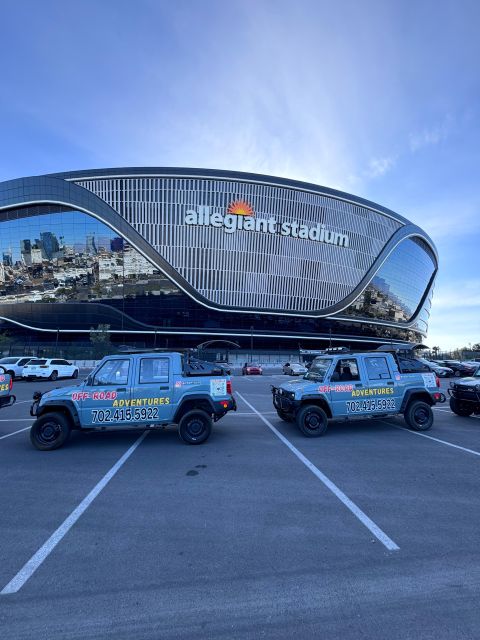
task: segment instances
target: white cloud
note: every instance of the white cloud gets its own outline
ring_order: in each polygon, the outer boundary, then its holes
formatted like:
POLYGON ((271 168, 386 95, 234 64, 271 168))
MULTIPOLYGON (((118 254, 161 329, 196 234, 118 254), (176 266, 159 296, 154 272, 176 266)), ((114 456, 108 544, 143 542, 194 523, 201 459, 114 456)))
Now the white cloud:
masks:
POLYGON ((378 158, 372 158, 369 163, 368 169, 365 174, 370 178, 376 178, 384 175, 394 167, 396 161, 396 157, 382 157, 378 158))
POLYGON ((443 141, 449 136, 453 129, 454 121, 451 115, 447 115, 441 123, 435 127, 425 128, 422 131, 409 133, 409 144, 411 152, 415 152, 425 147, 435 145, 443 141))

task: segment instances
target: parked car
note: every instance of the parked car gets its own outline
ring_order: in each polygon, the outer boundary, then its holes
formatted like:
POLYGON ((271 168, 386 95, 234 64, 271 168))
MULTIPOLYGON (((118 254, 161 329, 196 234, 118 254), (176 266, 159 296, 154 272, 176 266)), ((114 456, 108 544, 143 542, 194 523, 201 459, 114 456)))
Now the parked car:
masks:
POLYGON ((228 362, 224 361, 215 362, 215 365, 221 367, 227 375, 231 375, 232 371, 232 364, 228 362))
POLYGON ((448 390, 450 397, 450 407, 453 412, 460 416, 467 417, 473 414, 480 415, 480 365, 471 376, 463 378, 457 381, 452 381, 448 390))
POLYGON ((296 375, 304 375, 307 373, 308 369, 304 366, 298 363, 286 363, 282 369, 284 374, 295 376, 296 375))
POLYGON ((91 374, 81 384, 50 390, 43 394, 38 391, 34 393, 30 412, 36 419, 31 428, 30 436, 33 446, 42 451, 55 449, 63 445, 68 439, 72 430, 91 429, 105 430, 128 427, 138 428, 176 426, 180 437, 187 444, 202 444, 209 438, 214 424, 230 411, 237 410, 230 377, 225 374, 212 373, 215 363, 188 360, 180 353, 164 353, 152 353, 124 354, 105 357, 91 374))
POLYGON ((32 355, 28 357, 5 357, 0 359, 0 364, 10 376, 13 379, 22 377, 23 367, 32 359, 32 355))
POLYGON ((474 365, 456 360, 444 360, 440 361, 436 361, 439 365, 448 367, 452 369, 456 377, 463 377, 472 376, 475 372, 476 368, 474 365))
POLYGON ((424 372, 422 364, 407 358, 400 358, 392 353, 382 353, 366 352, 347 355, 328 355, 317 357, 302 381, 285 381, 278 387, 272 386, 273 404, 280 419, 286 422, 294 422, 306 437, 320 437, 326 432, 329 421, 369 417, 385 417, 402 415, 408 427, 416 431, 427 431, 433 424, 434 418, 432 407, 437 403, 445 402, 445 395, 439 391, 435 375, 431 372, 424 372))
POLYGON ((23 367, 22 376, 25 379, 46 378, 50 380, 56 380, 59 378, 78 378, 79 368, 63 359, 31 359, 25 367, 23 367))
POLYGON ((454 375, 454 371, 451 368, 442 366, 435 362, 422 358, 417 358, 422 362, 427 365, 430 369, 432 371, 439 377, 450 377, 454 375))
POLYGON ((245 363, 242 368, 242 375, 262 375, 263 371, 260 365, 252 363, 245 363))

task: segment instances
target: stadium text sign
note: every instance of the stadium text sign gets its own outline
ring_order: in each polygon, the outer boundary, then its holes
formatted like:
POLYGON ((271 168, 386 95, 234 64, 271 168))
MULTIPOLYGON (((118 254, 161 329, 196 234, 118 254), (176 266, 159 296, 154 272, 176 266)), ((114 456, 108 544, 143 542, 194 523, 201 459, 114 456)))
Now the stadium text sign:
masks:
POLYGON ((274 217, 264 218, 258 218, 253 215, 229 213, 224 215, 218 212, 212 212, 210 206, 199 206, 197 210, 189 209, 186 213, 184 223, 188 225, 209 226, 223 228, 224 232, 230 234, 240 231, 251 231, 259 233, 275 234, 283 236, 305 239, 334 245, 349 248, 349 236, 344 234, 326 229, 324 224, 318 223, 312 227, 295 221, 291 222, 278 222, 274 217))

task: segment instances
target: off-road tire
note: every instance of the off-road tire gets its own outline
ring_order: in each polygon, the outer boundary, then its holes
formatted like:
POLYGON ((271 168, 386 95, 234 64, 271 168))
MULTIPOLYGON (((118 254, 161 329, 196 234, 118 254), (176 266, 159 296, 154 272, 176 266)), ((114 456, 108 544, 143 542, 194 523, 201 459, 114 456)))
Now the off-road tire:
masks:
POLYGON ((48 451, 56 449, 64 445, 67 441, 71 433, 71 422, 69 418, 63 414, 58 412, 45 413, 37 419, 32 426, 30 432, 30 439, 33 446, 42 451, 48 451))
POLYGON ((210 415, 204 411, 199 409, 193 409, 182 416, 178 426, 178 432, 182 441, 188 444, 194 444, 196 445, 204 443, 210 436, 212 431, 212 419, 210 415))
POLYGON ((449 403, 451 411, 457 415, 462 417, 466 417, 470 416, 473 412, 473 408, 469 408, 465 403, 460 402, 456 399, 451 397, 449 403))
POLYGON ((407 425, 410 429, 417 431, 424 431, 428 430, 432 427, 434 418, 433 415, 433 411, 428 403, 418 400, 412 400, 407 407, 404 413, 404 418, 407 425))
POLYGON ((296 423, 301 432, 307 437, 319 437, 325 434, 328 426, 328 417, 324 410, 319 406, 311 404, 308 404, 301 407, 296 416, 296 423))

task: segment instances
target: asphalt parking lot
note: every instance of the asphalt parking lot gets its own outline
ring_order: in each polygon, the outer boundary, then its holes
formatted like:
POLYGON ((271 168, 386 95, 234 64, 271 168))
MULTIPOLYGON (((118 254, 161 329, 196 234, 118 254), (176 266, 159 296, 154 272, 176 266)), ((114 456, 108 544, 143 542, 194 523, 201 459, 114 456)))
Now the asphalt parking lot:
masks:
POLYGON ((454 417, 447 404, 436 407, 434 428, 423 434, 407 431, 401 418, 334 424, 323 438, 306 440, 294 426, 280 421, 273 410, 269 386, 288 377, 278 375, 232 379, 239 409, 216 424, 212 438, 203 446, 183 446, 174 430, 103 433, 75 433, 66 447, 49 453, 33 450, 28 437, 30 401, 33 391, 76 382, 15 382, 16 406, 0 410, 0 626, 4 639, 251 638, 478 638, 480 625, 480 466, 480 419, 454 417))

